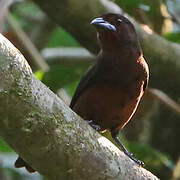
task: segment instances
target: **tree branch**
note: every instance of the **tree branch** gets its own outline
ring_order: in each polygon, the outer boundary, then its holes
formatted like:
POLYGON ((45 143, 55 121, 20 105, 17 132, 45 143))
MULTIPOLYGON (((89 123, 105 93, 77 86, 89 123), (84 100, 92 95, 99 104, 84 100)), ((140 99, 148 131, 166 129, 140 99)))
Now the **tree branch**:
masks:
POLYGON ((84 48, 66 47, 58 47, 54 48, 46 48, 41 51, 43 57, 47 62, 47 63, 51 65, 52 64, 65 64, 67 65, 72 64, 76 65, 81 64, 87 64, 91 65, 96 61, 95 56, 90 53, 89 52, 89 51, 84 48))
MULTIPOLYGON (((96 39, 95 32, 94 28, 89 24, 92 19, 101 15, 108 12, 115 13, 122 13, 122 11, 117 5, 112 2, 108 0, 96 0, 86 1, 76 0, 76 2, 69 0, 68 3, 66 1, 62 1, 52 0, 50 4, 48 0, 32 0, 37 4, 38 4, 41 9, 46 12, 48 16, 52 18, 55 22, 61 26, 75 38, 76 40, 90 51, 96 53, 99 51, 99 47, 98 43, 96 39)), ((158 57, 160 62, 166 60, 172 61, 176 60, 176 64, 180 55, 180 45, 170 42, 162 38, 155 33, 154 32, 150 33, 144 30, 144 28, 140 25, 132 18, 128 16, 134 24, 139 35, 142 44, 143 44, 145 56, 150 57, 154 54, 154 56, 158 57), (171 60, 173 56, 175 58, 172 60, 171 60), (166 50, 169 49, 169 51, 166 50)), ((177 65, 180 65, 179 61, 177 65)))
POLYGON ((168 96, 163 92, 157 89, 149 88, 147 89, 147 93, 149 93, 151 97, 156 99, 160 101, 160 102, 168 107, 179 115, 180 115, 180 105, 168 96))
POLYGON ((16 35, 19 41, 22 45, 27 51, 27 52, 31 58, 33 62, 36 66, 38 68, 45 72, 47 72, 49 70, 49 66, 48 65, 43 58, 35 46, 23 30, 19 25, 13 18, 10 13, 7 13, 7 16, 6 16, 8 23, 16 35))
POLYGON ((93 180, 100 179, 116 180, 143 179, 158 179, 148 171, 138 166, 128 158, 115 146, 108 140, 93 130, 86 122, 82 120, 66 106, 63 102, 35 77, 26 61, 20 52, 6 39, 0 34, 0 120, 0 136, 25 160, 34 168, 42 174, 52 180, 63 179, 93 180))

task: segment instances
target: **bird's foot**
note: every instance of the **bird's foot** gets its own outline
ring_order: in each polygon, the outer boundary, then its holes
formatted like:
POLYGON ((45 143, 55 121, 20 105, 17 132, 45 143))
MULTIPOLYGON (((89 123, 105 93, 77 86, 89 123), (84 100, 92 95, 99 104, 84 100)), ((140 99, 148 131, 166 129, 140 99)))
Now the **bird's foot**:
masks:
POLYGON ((124 151, 125 154, 132 160, 136 163, 141 166, 144 166, 144 162, 141 161, 133 157, 133 154, 128 152, 129 151, 124 151))
POLYGON ((125 147, 120 141, 116 135, 117 134, 113 134, 112 132, 112 136, 115 141, 121 148, 126 155, 132 160, 136 163, 141 166, 144 166, 144 163, 141 161, 133 157, 133 154, 128 152, 128 151, 125 147))
POLYGON ((95 124, 92 120, 85 120, 91 127, 97 131, 100 131, 101 129, 101 127, 100 126, 95 124))

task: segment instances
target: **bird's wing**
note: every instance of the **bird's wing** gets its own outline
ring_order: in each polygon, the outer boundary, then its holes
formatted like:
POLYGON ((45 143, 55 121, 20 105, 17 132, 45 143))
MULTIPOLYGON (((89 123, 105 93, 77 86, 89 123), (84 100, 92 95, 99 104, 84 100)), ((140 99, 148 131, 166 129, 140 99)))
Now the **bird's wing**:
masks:
POLYGON ((70 104, 70 108, 74 108, 73 107, 75 104, 80 95, 84 92, 84 90, 93 84, 97 82, 100 78, 98 77, 96 77, 97 69, 97 65, 93 65, 95 66, 90 67, 86 74, 83 76, 78 86, 72 99, 70 104))

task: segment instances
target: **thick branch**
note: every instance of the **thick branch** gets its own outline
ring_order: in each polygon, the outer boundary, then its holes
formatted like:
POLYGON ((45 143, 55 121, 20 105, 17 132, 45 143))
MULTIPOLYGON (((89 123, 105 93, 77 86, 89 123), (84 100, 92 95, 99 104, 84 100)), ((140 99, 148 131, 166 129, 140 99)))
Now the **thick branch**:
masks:
POLYGON ((63 179, 93 180, 100 179, 126 180, 127 179, 157 179, 153 174, 138 166, 128 158, 117 148, 109 141, 105 138, 101 136, 75 114, 54 94, 38 80, 34 76, 29 66, 24 58, 10 42, 1 35, 0 36, 0 115, 0 134, 3 139, 23 158, 34 168, 47 177, 52 180, 63 179))

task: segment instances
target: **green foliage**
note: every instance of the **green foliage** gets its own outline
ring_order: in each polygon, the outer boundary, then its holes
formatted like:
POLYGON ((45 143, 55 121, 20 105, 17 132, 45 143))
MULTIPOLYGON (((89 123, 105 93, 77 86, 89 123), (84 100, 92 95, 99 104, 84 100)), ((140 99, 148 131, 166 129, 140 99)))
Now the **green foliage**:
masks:
POLYGON ((128 8, 138 7, 141 1, 142 0, 132 0, 134 1, 125 0, 127 1, 123 0, 116 0, 115 2, 121 6, 123 9, 123 7, 128 8))
POLYGON ((85 65, 80 66, 80 65, 76 67, 73 65, 66 66, 64 65, 54 65, 50 68, 49 72, 45 73, 44 77, 43 78, 42 82, 46 84, 52 91, 57 92, 58 89, 64 87, 62 88, 66 87, 70 93, 71 94, 73 94, 73 92, 77 83, 80 79, 82 75, 86 70, 88 67, 89 66, 85 65))
POLYGON ((13 152, 13 150, 2 140, 0 140, 0 152, 2 153, 13 152))
POLYGON ((168 156, 158 151, 146 144, 142 144, 130 142, 129 144, 128 142, 128 148, 135 154, 140 154, 140 156, 146 164, 150 167, 154 169, 154 167, 163 165, 172 170, 174 166, 173 163, 168 156))
MULTIPOLYGON (((88 66, 89 65, 81 65, 77 66, 71 65, 52 65, 49 71, 46 73, 42 75, 42 73, 38 71, 36 72, 36 76, 52 90, 52 91, 57 92, 58 89, 63 87, 64 88, 67 90, 68 94, 69 94, 72 96, 79 81, 84 72, 87 70, 88 66)), ((57 27, 52 35, 51 39, 50 40, 47 45, 47 47, 51 47, 49 48, 62 46, 65 47, 78 47, 80 46, 78 42, 69 34, 61 28, 59 27, 57 27)))
POLYGON ((132 0, 134 1, 126 0, 115 0, 115 1, 121 8, 127 10, 125 11, 129 11, 133 10, 133 11, 137 8, 141 6, 139 5, 148 5, 147 1, 145 0, 132 0))
POLYGON ((68 94, 72 97, 79 83, 80 78, 76 78, 78 79, 74 81, 73 82, 68 84, 64 87, 68 94))
POLYGON ((24 31, 28 31, 28 30, 33 28, 34 25, 32 21, 31 23, 27 22, 24 18, 21 17, 33 17, 35 20, 36 16, 38 20, 38 17, 40 17, 42 13, 38 7, 39 6, 35 6, 35 4, 30 1, 26 1, 28 2, 20 3, 16 6, 14 6, 14 10, 12 14, 13 16, 17 21, 23 28, 24 29, 26 30, 24 31))
POLYGON ((137 157, 145 163, 145 168, 152 172, 152 173, 156 175, 162 179, 169 179, 170 177, 170 175, 174 167, 174 164, 170 157, 162 153, 157 150, 146 144, 141 144, 137 143, 129 142, 127 147, 128 147, 129 151, 134 153, 136 158, 137 157))
POLYGON ((41 15, 42 13, 38 7, 39 6, 37 6, 33 3, 31 1, 27 1, 23 3, 19 3, 18 6, 15 7, 15 11, 18 12, 20 13, 18 14, 22 14, 26 16, 30 16, 30 18, 33 14, 33 17, 37 17, 41 15))
POLYGON ((173 42, 180 43, 180 33, 167 33, 169 34, 165 34, 164 37, 166 39, 173 42))
POLYGON ((69 34, 66 31, 59 27, 57 27, 54 32, 51 39, 48 44, 47 47, 55 47, 59 46, 68 47, 78 47, 80 46, 78 42, 69 34))
POLYGON ((39 70, 34 73, 37 79, 40 79, 38 80, 42 81, 44 74, 45 73, 41 70, 39 70))

